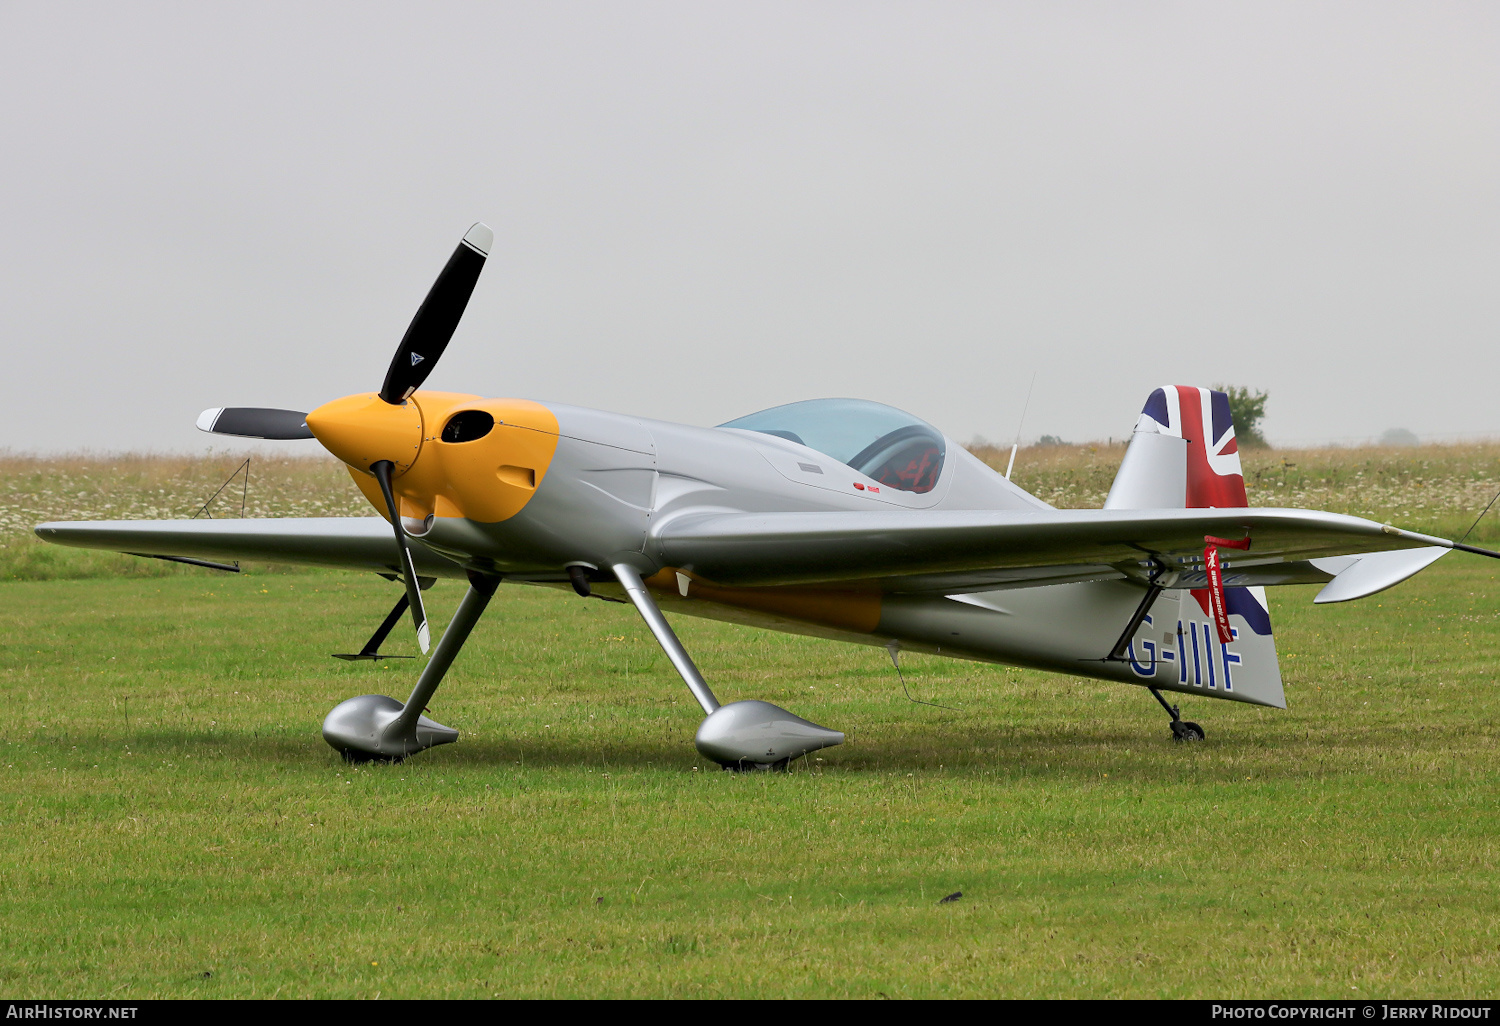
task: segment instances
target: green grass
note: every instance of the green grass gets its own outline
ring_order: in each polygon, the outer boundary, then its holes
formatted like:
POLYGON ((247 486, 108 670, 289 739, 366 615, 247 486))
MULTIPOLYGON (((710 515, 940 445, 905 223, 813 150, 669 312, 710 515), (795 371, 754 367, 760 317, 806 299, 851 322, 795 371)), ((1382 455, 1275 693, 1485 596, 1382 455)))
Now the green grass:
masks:
MULTIPOLYGON (((1203 745, 1172 744, 1161 711, 1143 690, 1004 668, 911 656, 913 694, 963 711, 907 704, 882 652, 683 619, 679 630, 723 700, 757 696, 850 733, 850 742, 781 774, 729 775, 703 763, 690 743, 700 715, 630 609, 539 589, 504 588, 432 705, 433 717, 462 729, 462 741, 392 767, 347 768, 317 735, 322 716, 340 699, 369 691, 405 696, 415 663, 343 664, 325 654, 357 647, 397 593, 380 580, 329 575, 219 577, 192 570, 157 579, 0 583, 0 695, 9 714, 1 731, 0 986, 15 997, 416 996, 1490 996, 1500 982, 1500 831, 1495 662, 1500 595, 1494 563, 1455 554, 1400 588, 1357 604, 1314 609, 1309 588, 1272 591, 1291 708, 1282 712, 1188 698, 1184 713, 1208 729, 1203 745)), ((430 593, 435 622, 445 622, 459 590, 446 582, 430 593)))

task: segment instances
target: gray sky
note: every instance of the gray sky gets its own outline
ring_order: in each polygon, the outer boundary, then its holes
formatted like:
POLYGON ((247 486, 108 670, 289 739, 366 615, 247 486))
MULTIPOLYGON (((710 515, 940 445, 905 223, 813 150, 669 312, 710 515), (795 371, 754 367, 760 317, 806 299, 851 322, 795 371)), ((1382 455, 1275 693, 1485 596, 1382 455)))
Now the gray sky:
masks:
POLYGON ((6 448, 29 450, 233 448, 192 428, 200 409, 224 404, 309 408, 342 394, 378 389, 391 354, 435 275, 470 222, 489 222, 498 240, 465 319, 428 387, 558 400, 707 425, 782 402, 827 395, 866 396, 910 410, 956 437, 1012 438, 1031 374, 1038 378, 1024 432, 1078 439, 1126 434, 1151 387, 1229 381, 1270 391, 1266 429, 1273 443, 1357 438, 1402 425, 1424 436, 1500 431, 1500 6, 1492 3, 865 3, 89 4, 0 2, 0 340, 8 370, 6 448))

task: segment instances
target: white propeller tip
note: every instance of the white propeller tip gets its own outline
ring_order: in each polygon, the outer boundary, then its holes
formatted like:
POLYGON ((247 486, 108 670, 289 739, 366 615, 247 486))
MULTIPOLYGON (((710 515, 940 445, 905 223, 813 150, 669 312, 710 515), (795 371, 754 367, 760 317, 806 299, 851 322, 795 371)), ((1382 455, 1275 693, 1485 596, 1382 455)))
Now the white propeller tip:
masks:
POLYGON ((203 411, 196 420, 196 428, 201 431, 212 433, 215 424, 219 417, 222 413, 224 408, 212 408, 203 411))
POLYGON ((419 646, 420 650, 424 655, 428 653, 430 642, 430 633, 428 625, 424 622, 418 629, 417 634, 419 646))
POLYGON ((494 233, 488 226, 481 222, 473 225, 463 238, 463 242, 483 255, 487 256, 492 247, 494 239, 494 233))

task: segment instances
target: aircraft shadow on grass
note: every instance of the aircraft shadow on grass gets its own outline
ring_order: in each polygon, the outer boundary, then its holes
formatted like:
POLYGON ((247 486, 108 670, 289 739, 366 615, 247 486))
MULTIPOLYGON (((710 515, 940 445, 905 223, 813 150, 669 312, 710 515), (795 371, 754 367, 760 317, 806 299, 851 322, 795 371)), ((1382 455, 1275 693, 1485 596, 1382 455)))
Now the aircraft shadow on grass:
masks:
MULTIPOLYGON (((855 733, 852 747, 826 753, 822 760, 789 763, 792 774, 822 772, 851 775, 924 772, 964 775, 976 771, 998 779, 1056 778, 1096 781, 1105 773, 1136 783, 1242 783, 1248 774, 1261 783, 1327 778, 1329 749, 1342 742, 1354 751, 1371 752, 1396 739, 1386 727, 1346 728, 1332 740, 1325 729, 1277 739, 1274 751, 1259 740, 1238 744, 1226 740, 1194 748, 1196 757, 1185 763, 1172 740, 1147 741, 1130 728, 1008 728, 985 737, 975 732, 955 739, 934 724, 932 733, 883 739, 864 752, 855 733), (1152 756, 1170 754, 1168 761, 1154 761, 1152 756), (1264 762, 1253 758, 1258 751, 1268 754, 1264 762)), ((604 770, 691 772, 693 766, 717 776, 718 767, 699 756, 682 741, 630 744, 587 738, 570 739, 565 735, 553 738, 465 738, 418 761, 369 764, 374 771, 415 770, 425 776, 456 769, 582 768, 604 770)), ((68 735, 67 743, 127 748, 136 757, 184 756, 220 763, 243 762, 261 769, 272 764, 306 768, 308 757, 322 748, 290 726, 286 732, 178 729, 137 729, 127 735, 68 735)), ((1478 741, 1484 730, 1455 729, 1442 734, 1445 746, 1473 733, 1478 741)), ((330 750, 320 764, 343 766, 339 756, 330 750)), ((1365 772, 1363 759, 1349 771, 1365 772)))

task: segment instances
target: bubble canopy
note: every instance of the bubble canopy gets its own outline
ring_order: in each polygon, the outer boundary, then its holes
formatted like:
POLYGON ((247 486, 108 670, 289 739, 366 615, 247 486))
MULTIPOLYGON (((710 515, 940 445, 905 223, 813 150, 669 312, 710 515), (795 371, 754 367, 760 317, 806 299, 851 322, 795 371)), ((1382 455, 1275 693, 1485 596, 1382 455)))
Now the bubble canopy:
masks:
POLYGON ((893 489, 918 493, 930 491, 939 477, 945 453, 944 437, 935 428, 907 413, 879 403, 860 399, 837 398, 803 401, 765 410, 721 424, 721 428, 743 429, 781 437, 821 452, 893 489))

